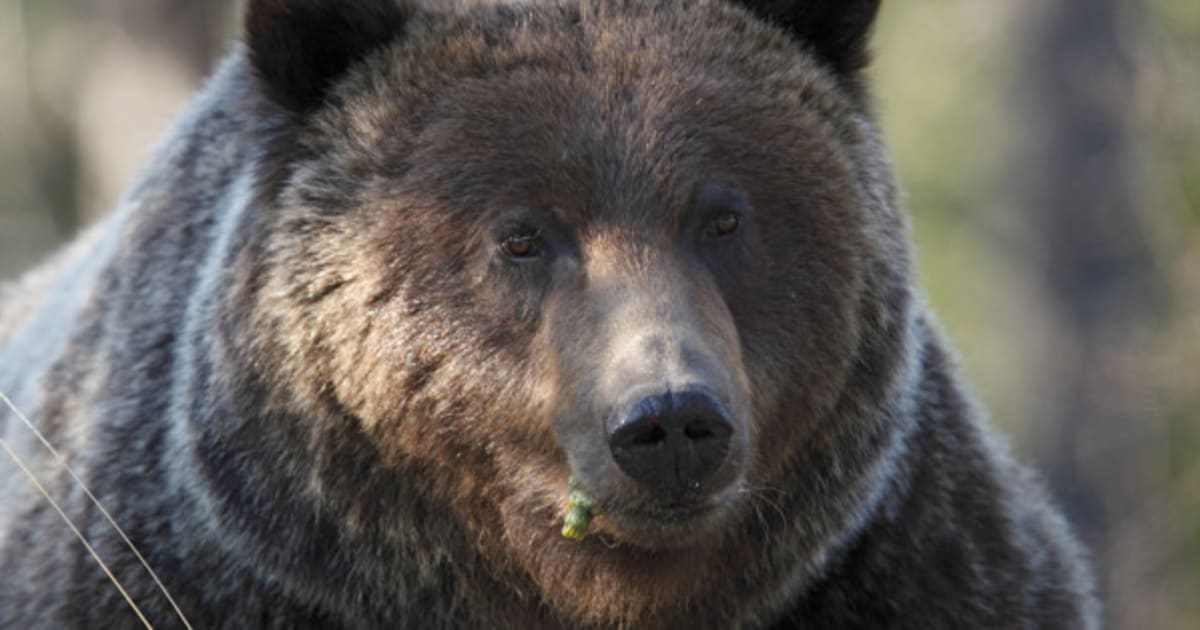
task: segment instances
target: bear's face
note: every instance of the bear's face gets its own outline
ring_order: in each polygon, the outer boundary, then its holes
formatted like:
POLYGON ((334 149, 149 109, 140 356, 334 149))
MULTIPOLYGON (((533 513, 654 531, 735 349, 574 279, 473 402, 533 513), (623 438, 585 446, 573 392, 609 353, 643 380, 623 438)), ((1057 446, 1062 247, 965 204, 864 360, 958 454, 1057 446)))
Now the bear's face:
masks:
MULTIPOLYGON (((844 435, 862 435, 852 406, 872 404, 854 382, 867 346, 888 345, 893 308, 879 298, 906 285, 902 221, 891 206, 887 170, 874 161, 875 132, 850 81, 747 12, 713 3, 653 3, 631 8, 603 2, 581 8, 483 8, 456 15, 413 14, 406 35, 351 67, 320 105, 306 113, 272 204, 253 328, 268 331, 265 353, 293 358, 277 362, 271 382, 287 384, 281 399, 328 402, 359 425, 384 462, 452 511, 495 563, 526 573, 561 609, 629 615, 693 592, 727 561, 720 556, 751 538, 764 545, 773 533, 761 513, 773 493, 790 493, 796 462, 844 435), (558 536, 572 475, 599 505, 588 539, 576 543, 558 536)), ((822 511, 812 521, 836 520, 840 498, 805 499, 822 511)))

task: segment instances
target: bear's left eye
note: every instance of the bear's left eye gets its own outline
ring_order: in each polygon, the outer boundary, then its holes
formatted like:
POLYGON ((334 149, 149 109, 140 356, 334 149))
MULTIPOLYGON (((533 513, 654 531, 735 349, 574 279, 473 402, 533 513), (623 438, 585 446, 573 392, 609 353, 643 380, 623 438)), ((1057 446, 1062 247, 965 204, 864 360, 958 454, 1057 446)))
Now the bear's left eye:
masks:
POLYGON ((696 193, 694 208, 695 216, 703 220, 701 233, 703 240, 712 241, 723 240, 736 234, 745 227, 745 223, 752 214, 752 208, 745 192, 737 185, 721 179, 704 182, 696 193))
POLYGON ((500 243, 501 250, 510 258, 518 260, 526 260, 538 258, 542 254, 541 241, 541 230, 525 229, 505 236, 500 243))
POLYGON ((711 225, 710 232, 712 236, 719 238, 729 236, 736 232, 741 225, 741 218, 738 213, 730 211, 724 212, 715 217, 711 225))

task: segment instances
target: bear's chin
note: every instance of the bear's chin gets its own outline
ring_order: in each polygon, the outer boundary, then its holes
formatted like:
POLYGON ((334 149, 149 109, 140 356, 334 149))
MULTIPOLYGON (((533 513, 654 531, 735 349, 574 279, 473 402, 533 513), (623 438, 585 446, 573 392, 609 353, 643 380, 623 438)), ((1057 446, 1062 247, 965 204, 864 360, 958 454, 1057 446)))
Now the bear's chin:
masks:
POLYGON ((714 597, 726 564, 723 559, 730 557, 742 539, 734 530, 736 521, 731 507, 713 510, 674 524, 628 519, 616 520, 610 515, 597 516, 587 536, 581 541, 565 539, 556 531, 545 530, 526 538, 519 546, 529 545, 529 549, 508 549, 535 583, 547 603, 575 625, 673 627, 685 611, 677 606, 677 602, 714 597))

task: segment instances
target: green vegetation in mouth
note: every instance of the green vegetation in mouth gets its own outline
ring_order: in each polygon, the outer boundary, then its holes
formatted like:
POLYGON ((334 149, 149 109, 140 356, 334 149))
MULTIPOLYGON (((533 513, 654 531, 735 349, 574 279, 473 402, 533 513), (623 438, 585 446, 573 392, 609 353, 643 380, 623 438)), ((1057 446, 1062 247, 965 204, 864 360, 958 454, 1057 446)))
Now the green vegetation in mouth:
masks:
POLYGON ((585 537, 596 507, 595 501, 583 490, 576 478, 572 476, 569 480, 570 491, 567 502, 567 511, 561 533, 563 537, 581 542, 585 537))

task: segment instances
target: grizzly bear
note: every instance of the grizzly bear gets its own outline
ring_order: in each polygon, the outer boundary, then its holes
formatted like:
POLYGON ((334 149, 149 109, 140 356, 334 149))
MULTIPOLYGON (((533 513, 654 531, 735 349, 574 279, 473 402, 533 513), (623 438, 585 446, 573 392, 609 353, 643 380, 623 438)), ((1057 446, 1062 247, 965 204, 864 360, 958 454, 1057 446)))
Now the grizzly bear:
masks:
POLYGON ((0 627, 369 628, 1093 628, 1099 615, 1080 548, 1030 473, 1015 463, 980 417, 914 285, 906 227, 862 72, 879 0, 583 0, 423 3, 388 0, 249 0, 242 37, 111 216, 3 294, 0 315, 0 387, 56 450, 52 454, 13 410, 0 417, 11 456, 0 457, 0 627), (112 581, 17 465, 19 457, 112 573, 112 581))

